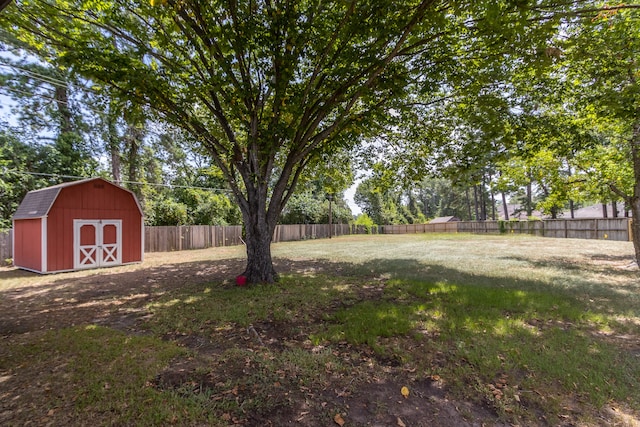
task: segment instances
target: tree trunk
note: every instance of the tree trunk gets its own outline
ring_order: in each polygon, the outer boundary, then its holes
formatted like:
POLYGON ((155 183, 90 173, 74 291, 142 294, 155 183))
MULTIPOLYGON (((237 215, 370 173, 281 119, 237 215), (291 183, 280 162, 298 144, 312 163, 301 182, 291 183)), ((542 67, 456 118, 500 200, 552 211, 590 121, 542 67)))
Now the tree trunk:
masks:
POLYGON ((490 194, 492 218, 493 221, 496 221, 496 206, 495 195, 493 189, 494 188, 490 188, 490 194))
POLYGON ((629 201, 632 214, 632 226, 633 242, 634 246, 636 263, 640 266, 640 120, 637 120, 633 128, 632 136, 630 141, 634 174, 634 185, 633 194, 629 201))
POLYGON ((272 283, 277 281, 278 277, 273 265, 271 251, 271 245, 273 233, 275 226, 268 223, 264 214, 260 215, 257 209, 247 214, 243 212, 243 216, 245 229, 247 260, 246 268, 242 275, 246 277, 248 283, 272 283))
MULTIPOLYGON (((640 204, 640 197, 634 195, 631 211, 631 227, 632 239, 634 247, 635 255, 635 260, 638 266, 640 266, 640 204)), ((637 191, 640 185, 636 184, 635 186, 637 191)))
POLYGON ((128 175, 129 185, 129 189, 134 192, 139 200, 144 204, 144 199, 141 186, 134 184, 139 181, 140 163, 140 150, 142 145, 144 134, 144 130, 143 125, 133 123, 129 123, 125 132, 124 138, 127 149, 128 175))
POLYGON ((72 114, 69 107, 69 102, 67 88, 62 86, 56 86, 54 94, 59 116, 60 134, 61 135, 72 132, 73 130, 72 118, 72 114))
POLYGON ((570 218, 573 219, 575 218, 575 211, 574 204, 573 200, 569 199, 570 218))
POLYGON ((487 218, 487 210, 486 195, 486 191, 484 177, 483 178, 480 185, 479 184, 480 202, 481 218, 484 222, 487 218))
POLYGON ((239 195, 239 205, 242 212, 245 236, 247 259, 246 267, 242 275, 246 277, 247 283, 253 284, 258 283, 273 283, 278 280, 278 276, 273 265, 271 251, 271 244, 278 217, 282 209, 283 193, 276 188, 272 194, 271 200, 267 198, 268 188, 265 180, 255 182, 246 172, 243 176, 246 188, 246 196, 239 195))
MULTIPOLYGON (((570 218, 573 219, 575 218, 575 214, 574 201, 571 199, 569 199, 569 206, 570 214, 570 218)), ((566 175, 570 178, 572 175, 572 170, 571 165, 567 159, 567 164, 568 166, 567 171, 568 175, 566 175)))
POLYGON ((607 203, 602 203, 602 210, 603 218, 608 218, 608 216, 607 203))
POLYGON ((126 133, 126 138, 128 149, 128 177, 129 181, 136 182, 138 181, 139 159, 139 155, 140 141, 138 137, 138 133, 134 127, 135 126, 129 126, 126 133))
POLYGON ((112 177, 114 181, 117 185, 121 185, 122 178, 121 169, 121 155, 117 146, 111 140, 108 148, 110 153, 111 165, 111 169, 112 177))
POLYGON ((529 219, 532 215, 533 211, 532 192, 532 183, 530 179, 526 187, 526 201, 527 219, 529 219))
POLYGON ((618 218, 618 212, 617 203, 614 199, 612 202, 612 214, 613 218, 618 218))
POLYGON ((120 145, 120 138, 118 134, 116 112, 114 109, 113 105, 110 105, 107 115, 106 121, 107 125, 106 133, 107 147, 111 163, 111 170, 112 178, 116 184, 120 185, 122 180, 121 167, 121 157, 122 155, 120 145))
POLYGON ((474 185, 474 203, 475 219, 477 222, 480 218, 479 217, 479 209, 478 190, 477 185, 474 185))
POLYGON ((331 240, 332 236, 333 227, 332 220, 332 207, 333 195, 329 195, 329 199, 328 197, 329 203, 328 217, 329 233, 329 237, 331 240))
POLYGON ((504 192, 501 192, 502 201, 504 213, 504 220, 508 221, 509 219, 508 206, 506 200, 506 196, 504 192))

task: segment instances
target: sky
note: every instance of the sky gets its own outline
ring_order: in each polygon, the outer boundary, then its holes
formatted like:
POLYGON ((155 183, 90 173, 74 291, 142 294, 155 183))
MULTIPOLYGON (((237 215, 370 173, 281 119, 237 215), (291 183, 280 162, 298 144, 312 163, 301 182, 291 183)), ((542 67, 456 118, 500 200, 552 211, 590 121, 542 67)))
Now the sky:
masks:
POLYGON ((11 107, 17 104, 2 92, 0 92, 0 123, 7 122, 12 126, 14 126, 17 124, 15 118, 11 113, 11 107))
POLYGON ((350 207, 352 212, 354 215, 358 215, 362 213, 362 210, 356 204, 354 200, 354 197, 356 189, 360 181, 356 181, 350 188, 345 191, 345 199, 350 207))
MULTIPOLYGON (((17 123, 14 117, 11 112, 11 108, 18 104, 14 101, 7 95, 8 91, 4 88, 0 86, 0 123, 7 122, 14 127, 17 123)), ((0 50, 0 58, 15 58, 15 56, 8 52, 0 50)), ((0 71, 8 71, 4 66, 0 65, 0 71)))

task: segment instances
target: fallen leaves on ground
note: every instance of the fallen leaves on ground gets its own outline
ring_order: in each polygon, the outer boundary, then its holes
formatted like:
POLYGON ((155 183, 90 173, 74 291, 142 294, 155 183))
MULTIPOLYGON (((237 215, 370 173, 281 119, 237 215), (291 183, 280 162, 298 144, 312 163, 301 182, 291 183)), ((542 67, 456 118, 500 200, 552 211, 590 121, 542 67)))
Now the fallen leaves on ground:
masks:
POLYGON ((410 392, 409 391, 408 387, 404 386, 401 389, 401 394, 402 394, 404 398, 408 398, 410 392))

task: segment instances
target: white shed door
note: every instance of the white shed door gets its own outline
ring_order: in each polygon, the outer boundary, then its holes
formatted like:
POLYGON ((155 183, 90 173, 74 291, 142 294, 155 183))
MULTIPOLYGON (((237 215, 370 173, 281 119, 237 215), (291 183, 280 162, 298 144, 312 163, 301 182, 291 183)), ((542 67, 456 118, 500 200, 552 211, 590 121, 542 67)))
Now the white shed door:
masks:
POLYGON ((121 264, 122 256, 122 241, 121 220, 74 220, 74 269, 90 268, 117 265, 121 264))

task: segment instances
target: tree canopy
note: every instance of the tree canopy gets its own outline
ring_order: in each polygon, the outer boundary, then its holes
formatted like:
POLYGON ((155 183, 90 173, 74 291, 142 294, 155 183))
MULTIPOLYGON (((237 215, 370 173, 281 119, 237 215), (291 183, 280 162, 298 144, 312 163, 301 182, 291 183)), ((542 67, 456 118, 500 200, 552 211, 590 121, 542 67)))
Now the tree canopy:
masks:
POLYGON ((388 0, 281 1, 263 0, 220 1, 174 0, 133 2, 124 0, 65 0, 59 1, 19 0, 0 15, 0 25, 23 43, 24 47, 66 71, 83 77, 96 86, 107 86, 113 95, 139 106, 185 132, 202 146, 222 173, 241 210, 245 228, 248 260, 245 274, 251 282, 276 280, 270 253, 271 237, 280 213, 291 198, 303 172, 313 162, 394 127, 407 111, 422 111, 430 130, 436 125, 428 122, 434 104, 465 94, 484 100, 498 99, 510 90, 502 78, 510 69, 504 65, 523 61, 542 67, 558 56, 552 42, 562 25, 596 11, 600 2, 539 0, 534 2, 410 0, 400 2, 388 0))

